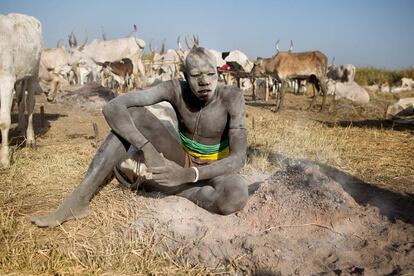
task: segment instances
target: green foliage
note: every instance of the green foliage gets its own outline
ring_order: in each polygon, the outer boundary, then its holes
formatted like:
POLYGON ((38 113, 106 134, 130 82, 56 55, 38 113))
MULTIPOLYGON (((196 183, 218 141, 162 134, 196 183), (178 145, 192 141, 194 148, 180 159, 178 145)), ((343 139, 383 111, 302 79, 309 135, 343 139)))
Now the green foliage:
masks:
POLYGON ((379 69, 372 67, 362 67, 357 69, 355 79, 356 82, 361 85, 365 85, 380 84, 387 83, 390 85, 401 85, 401 78, 405 77, 414 79, 414 68, 409 68, 397 70, 393 70, 379 69))

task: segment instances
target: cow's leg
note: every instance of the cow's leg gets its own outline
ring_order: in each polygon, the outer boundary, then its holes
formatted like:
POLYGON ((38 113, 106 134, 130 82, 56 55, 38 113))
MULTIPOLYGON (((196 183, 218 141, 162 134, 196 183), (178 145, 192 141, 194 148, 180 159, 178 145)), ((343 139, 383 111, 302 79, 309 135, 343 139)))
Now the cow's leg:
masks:
POLYGON ((26 98, 27 80, 21 80, 23 81, 19 81, 19 84, 15 86, 16 92, 16 97, 15 97, 18 104, 18 128, 22 136, 25 136, 25 134, 27 126, 27 122, 25 114, 26 106, 26 98))
POLYGON ((326 83, 326 79, 322 77, 321 77, 316 81, 318 81, 320 88, 320 89, 322 93, 322 103, 320 111, 324 111, 326 103, 327 89, 326 83))
POLYGON ((313 95, 312 100, 308 108, 309 109, 310 109, 315 105, 317 97, 317 93, 319 93, 320 89, 319 81, 313 76, 311 76, 310 81, 312 82, 313 90, 313 95))
POLYGON ((282 85, 280 90, 276 98, 276 102, 275 111, 278 111, 282 109, 284 101, 284 96, 286 89, 288 85, 287 81, 282 81, 282 85))
POLYGON ((215 177, 209 180, 201 181, 197 183, 189 185, 187 189, 181 191, 176 195, 184 197, 190 200, 201 207, 212 212, 227 215, 242 209, 246 203, 248 198, 248 186, 246 181, 240 174, 230 174, 215 177))
POLYGON ((0 165, 4 167, 8 167, 10 165, 9 154, 8 136, 10 128, 11 122, 11 110, 13 99, 13 95, 15 79, 12 75, 4 73, 2 75, 0 72, 0 84, 1 82, 0 89, 0 129, 2 137, 2 144, 0 150, 0 165))
MULTIPOLYGON (((147 82, 145 68, 140 57, 138 59, 134 65, 133 63, 133 72, 135 80, 135 87, 139 87, 143 88, 146 86, 147 82), (141 84, 139 84, 139 79, 141 80, 141 84), (140 74, 141 78, 139 78, 139 74, 140 74)), ((133 62, 134 64, 134 61, 133 62)))
POLYGON ((53 102, 57 93, 59 87, 59 81, 57 76, 53 75, 52 78, 52 79, 49 83, 50 87, 49 91, 46 96, 48 102, 53 102))
POLYGON ((34 147, 35 145, 35 135, 33 125, 33 116, 35 104, 35 85, 36 79, 37 78, 33 77, 28 80, 27 89, 28 93, 26 99, 27 109, 27 113, 28 117, 27 120, 26 141, 26 146, 29 147, 34 147))

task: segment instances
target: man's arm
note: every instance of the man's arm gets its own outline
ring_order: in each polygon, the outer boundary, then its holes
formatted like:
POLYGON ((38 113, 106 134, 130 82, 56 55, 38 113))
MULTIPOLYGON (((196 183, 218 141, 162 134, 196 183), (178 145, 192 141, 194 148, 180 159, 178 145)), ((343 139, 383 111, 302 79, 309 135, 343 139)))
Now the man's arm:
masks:
POLYGON ((128 110, 128 108, 136 106, 148 106, 163 101, 173 102, 175 93, 172 92, 176 89, 174 81, 167 81, 143 91, 138 90, 129 92, 113 99, 104 106, 103 111, 104 116, 111 129, 125 139, 132 145, 139 149, 145 144, 147 143, 147 140, 136 127, 132 118, 128 110))
MULTIPOLYGON (((244 122, 245 111, 243 95, 237 90, 227 91, 230 93, 234 93, 227 102, 230 117, 229 128, 229 139, 230 155, 227 157, 212 163, 211 164, 198 167, 199 176, 198 179, 201 180, 209 179, 218 176, 233 173, 238 171, 243 167, 246 158, 247 140, 247 133, 244 122)), ((163 167, 154 167, 149 169, 153 174, 153 179, 159 183, 159 184, 176 186, 185 183, 192 183, 196 178, 196 174, 194 170, 190 168, 184 168, 171 161, 167 161, 167 165, 163 167)))

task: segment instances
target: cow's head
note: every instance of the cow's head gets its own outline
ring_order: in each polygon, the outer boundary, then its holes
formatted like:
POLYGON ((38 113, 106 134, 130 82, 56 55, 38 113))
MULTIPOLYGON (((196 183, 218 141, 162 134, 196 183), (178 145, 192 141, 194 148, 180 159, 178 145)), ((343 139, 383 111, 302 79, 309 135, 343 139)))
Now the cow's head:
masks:
POLYGON ((263 58, 259 57, 258 57, 256 61, 254 63, 253 67, 251 71, 251 76, 254 77, 261 77, 265 76, 265 71, 263 58))

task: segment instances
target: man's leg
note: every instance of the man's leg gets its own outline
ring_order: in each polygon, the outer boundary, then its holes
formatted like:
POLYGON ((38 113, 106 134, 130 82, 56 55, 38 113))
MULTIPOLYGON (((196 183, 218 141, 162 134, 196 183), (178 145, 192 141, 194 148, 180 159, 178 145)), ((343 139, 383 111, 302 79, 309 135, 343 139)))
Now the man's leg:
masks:
MULTIPOLYGON (((121 161, 126 158, 128 150, 130 146, 128 142, 111 132, 96 153, 83 180, 76 188, 55 211, 46 216, 36 217, 32 217, 31 221, 40 227, 53 227, 73 218, 79 218, 87 216, 90 211, 89 206, 89 202, 99 189, 112 174, 113 168, 121 161)), ((149 141, 142 149, 144 153, 146 163, 151 166, 161 166, 164 162, 158 151, 163 153, 165 157, 183 166, 185 161, 184 152, 179 143, 159 120, 150 112, 146 108, 140 107, 129 108, 131 115, 137 127, 149 141)))
POLYGON ((129 144, 120 138, 115 134, 111 132, 96 153, 89 167, 83 180, 55 211, 46 216, 32 217, 31 221, 40 227, 53 227, 71 219, 85 217, 90 213, 89 202, 92 198, 99 190, 101 185, 108 181, 112 174, 113 167, 125 157, 129 144))
POLYGON ((211 212, 218 213, 218 214, 227 215, 240 210, 245 206, 248 198, 248 186, 246 181, 240 174, 230 174, 228 175, 218 176, 206 181, 201 181, 178 193, 176 195, 184 197, 192 201, 201 207, 211 212))
POLYGON ((133 119, 136 126, 142 134, 149 142, 143 146, 141 150, 144 152, 145 164, 149 167, 164 166, 164 160, 160 154, 161 152, 164 157, 176 163, 181 166, 185 166, 185 153, 178 139, 172 135, 170 131, 166 127, 158 118, 144 107, 133 107, 128 109, 133 119))
MULTIPOLYGON (((174 162, 181 166, 185 165, 186 154, 181 145, 178 139, 178 133, 167 116, 164 124, 151 112, 147 108, 141 107, 128 108, 132 118, 139 118, 139 120, 134 120, 135 124, 142 134, 149 142, 141 148, 144 158, 135 150, 130 151, 130 155, 128 157, 132 160, 125 160, 114 169, 115 175, 119 182, 128 187, 135 188, 136 184, 133 182, 135 177, 131 177, 131 173, 135 174, 137 170, 142 171, 137 167, 139 162, 144 163, 146 167, 153 167, 164 166, 164 157, 174 162), (129 162, 134 164, 125 164, 129 162), (163 157, 159 154, 162 153, 163 157)), ((141 183, 146 190, 162 192, 168 194, 175 194, 184 185, 177 187, 170 187, 159 184, 151 180, 147 180, 141 183)))

